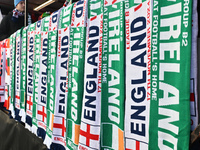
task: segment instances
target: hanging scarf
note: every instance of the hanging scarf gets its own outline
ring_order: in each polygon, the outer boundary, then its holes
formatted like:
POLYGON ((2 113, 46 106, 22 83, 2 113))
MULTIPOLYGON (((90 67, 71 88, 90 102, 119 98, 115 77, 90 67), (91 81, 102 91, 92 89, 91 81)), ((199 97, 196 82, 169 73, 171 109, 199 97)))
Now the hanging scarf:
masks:
POLYGON ((14 96, 15 86, 14 81, 15 77, 14 79, 15 71, 15 47, 16 33, 13 33, 11 36, 11 40, 10 44, 11 42, 10 47, 11 45, 10 58, 11 58, 10 61, 10 67, 11 65, 10 72, 10 87, 9 91, 10 95, 10 105, 9 109, 11 112, 12 117, 15 117, 14 104, 14 96))
POLYGON ((37 24, 31 24, 28 28, 27 34, 28 32, 27 45, 27 94, 26 111, 26 122, 25 127, 31 131, 32 131, 32 122, 33 106, 33 87, 34 89, 33 80, 33 72, 34 60, 34 56, 35 42, 34 44, 35 36, 35 25, 37 24))
POLYGON ((46 18, 42 19, 41 33, 41 43, 44 43, 42 44, 41 45, 40 64, 39 63, 40 68, 39 73, 38 92, 38 96, 37 111, 37 116, 38 128, 37 132, 38 136, 42 138, 44 140, 46 133, 46 122, 47 118, 46 111, 47 91, 47 57, 48 39, 48 35, 49 21, 50 17, 44 17, 46 18))
POLYGON ((100 143, 100 127, 101 115, 100 117, 101 111, 101 67, 102 57, 101 59, 102 53, 102 40, 103 20, 103 0, 98 0, 96 1, 88 1, 88 5, 87 34, 86 42, 85 59, 85 64, 84 83, 84 92, 82 106, 81 124, 80 128, 79 145, 79 149, 99 149, 100 143))
POLYGON ((21 64, 21 73, 20 77, 21 75, 20 83, 21 81, 20 86, 20 114, 19 114, 21 117, 21 121, 25 123, 26 113, 25 104, 26 106, 26 97, 27 79, 26 81, 27 77, 26 73, 27 69, 27 50, 26 52, 27 44, 27 38, 28 26, 24 28, 23 28, 21 36, 22 36, 21 53, 21 58, 20 62, 21 60, 20 66, 21 64))
POLYGON ((14 101, 15 111, 15 119, 19 121, 21 121, 21 117, 19 116, 20 108, 21 110, 20 105, 20 83, 21 69, 20 64, 21 66, 21 59, 20 61, 21 55, 21 30, 18 30, 16 33, 16 40, 15 47, 16 45, 15 58, 15 82, 14 80, 15 88, 15 93, 14 97, 15 103, 14 101))
POLYGON ((5 100, 5 40, 1 42, 0 47, 0 103, 4 104, 5 100))
POLYGON ((39 21, 36 23, 35 34, 35 41, 34 58, 34 62, 33 73, 34 71, 33 78, 33 86, 34 84, 33 93, 33 106, 32 123, 32 132, 35 134, 37 134, 38 125, 37 124, 38 122, 36 116, 37 118, 37 109, 38 97, 38 93, 39 77, 40 62, 41 40, 41 21, 39 21))
POLYGON ((152 45, 151 58, 151 69, 150 94, 151 96, 150 101, 149 144, 149 149, 189 149, 190 127, 190 65, 191 43, 191 24, 192 22, 191 17, 192 3, 186 3, 181 0, 174 1, 154 1, 153 5, 152 18, 152 37, 151 41, 152 45), (187 13, 188 19, 186 22, 183 18, 187 13), (185 13, 185 6, 186 4, 189 12, 185 13), (174 34, 172 35, 169 28, 171 28, 174 34), (175 30, 170 27, 176 26, 175 30), (187 41, 187 44, 184 42, 187 41))
POLYGON ((125 2, 125 6, 130 6, 125 9, 126 34, 126 89, 125 119, 125 143, 126 149, 134 149, 143 150, 148 149, 148 145, 149 137, 148 133, 149 131, 149 117, 150 93, 148 85, 150 84, 150 61, 151 47, 150 43, 151 37, 151 20, 150 16, 151 12, 150 13, 151 7, 151 0, 144 0, 142 3, 135 1, 130 0, 125 2), (142 88, 141 93, 134 92, 135 90, 138 91, 142 88), (140 43, 139 39, 145 34, 140 43), (140 23, 140 26, 134 27, 140 23), (139 128, 135 128, 136 125, 139 128))
POLYGON ((83 77, 84 72, 85 46, 86 28, 86 24, 87 0, 82 0, 74 4, 72 18, 70 31, 69 54, 69 58, 68 79, 68 85, 67 116, 67 142, 66 140, 67 145, 67 149, 78 149, 79 137, 80 129, 81 117, 82 105, 83 93, 84 75, 83 77), (76 13, 78 11, 81 10, 81 15, 80 15, 76 13))
POLYGON ((57 37, 58 43, 57 51, 56 74, 56 86, 55 105, 54 122, 53 126, 52 141, 51 149, 66 149, 66 118, 67 94, 68 92, 66 88, 67 88, 68 78, 67 79, 68 72, 68 68, 69 44, 70 28, 73 5, 74 4, 70 5, 69 5, 61 10, 58 28, 58 39, 57 37))
POLYGON ((107 149, 109 146, 109 149, 116 149, 120 150, 124 149, 124 101, 125 97, 124 96, 124 71, 125 69, 123 65, 124 61, 124 51, 125 47, 123 39, 126 37, 123 32, 125 27, 124 26, 124 19, 125 17, 123 13, 124 11, 124 1, 122 0, 108 1, 104 0, 103 17, 103 23, 102 58, 101 87, 101 106, 102 104, 101 111, 101 140, 100 138, 101 144, 100 149, 107 149))
POLYGON ((48 59, 48 64, 47 87, 47 92, 48 90, 47 99, 47 105, 46 103, 47 109, 47 120, 46 135, 44 140, 44 144, 46 144, 49 149, 52 142, 53 123, 54 119, 54 115, 55 99, 55 93, 56 89, 54 85, 57 83, 55 83, 56 79, 56 63, 57 45, 57 35, 58 33, 57 28, 59 19, 59 15, 60 11, 57 11, 52 14, 51 13, 49 24, 48 37, 48 41, 49 45, 47 54, 48 56, 47 61, 48 59))
POLYGON ((8 109, 9 109, 9 91, 8 93, 9 89, 10 75, 10 38, 9 38, 7 39, 6 39, 4 44, 5 46, 5 52, 6 56, 5 69, 6 70, 5 77, 5 85, 6 83, 5 88, 5 98, 4 107, 8 109))

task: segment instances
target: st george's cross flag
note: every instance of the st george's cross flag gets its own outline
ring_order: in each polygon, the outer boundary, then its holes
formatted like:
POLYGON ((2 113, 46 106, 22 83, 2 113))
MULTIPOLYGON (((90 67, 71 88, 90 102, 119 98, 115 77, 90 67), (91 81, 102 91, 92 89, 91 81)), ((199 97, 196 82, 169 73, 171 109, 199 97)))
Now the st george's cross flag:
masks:
POLYGON ((32 119, 33 103, 33 87, 34 89, 33 80, 33 74, 34 58, 34 51, 35 47, 34 43, 35 37, 35 23, 30 25, 29 25, 27 34, 28 32, 27 48, 28 48, 27 51, 27 93, 26 110, 26 122, 25 127, 31 131, 32 123, 32 119))
POLYGON ((10 90, 9 94, 10 92, 10 104, 9 109, 11 112, 11 116, 14 117, 15 117, 14 104, 15 88, 15 83, 14 85, 15 81, 15 49, 16 45, 15 47, 16 36, 16 32, 14 33, 10 36, 11 40, 10 44, 11 48, 10 55, 10 67, 11 65, 10 70, 10 87, 9 92, 10 90))
POLYGON ((70 32, 71 18, 73 5, 67 5, 69 6, 63 8, 60 12, 59 22, 58 29, 57 57, 56 66, 56 86, 55 105, 55 109, 53 127, 52 143, 51 148, 53 149, 58 148, 61 150, 65 150, 66 148, 66 131, 67 103, 67 98, 68 90, 67 92, 68 74, 68 66, 69 46, 70 32))
POLYGON ((46 144, 49 149, 52 142, 53 123, 54 118, 55 106, 55 99, 56 85, 55 87, 56 81, 56 65, 57 47, 58 30, 57 32, 59 17, 60 10, 59 10, 51 14, 49 22, 48 39, 48 63, 48 67, 47 86, 47 92, 48 90, 47 99, 47 125, 46 134, 44 142, 44 144, 46 144))
POLYGON ((191 39, 191 21, 192 4, 188 1, 179 0, 173 1, 169 0, 165 1, 158 1, 154 0, 153 6, 152 17, 152 35, 151 68, 151 80, 150 85, 151 89, 150 110, 149 142, 149 149, 157 150, 158 149, 189 149, 190 129, 190 73, 191 39), (187 19, 184 18, 187 16, 187 19), (186 12, 185 10, 189 10, 186 12))
POLYGON ((21 117, 19 116, 20 108, 20 85, 21 81, 19 80, 21 80, 20 75, 21 77, 21 41, 22 43, 21 38, 21 31, 23 30, 19 29, 16 33, 16 49, 15 56, 16 54, 15 59, 15 118, 16 120, 21 121, 21 117))
POLYGON ((90 150, 94 149, 98 150, 100 145, 100 140, 99 142, 100 136, 100 129, 97 125, 97 127, 94 125, 87 124, 83 122, 81 124, 80 135, 80 137, 78 149, 82 150, 83 149, 87 149, 85 148, 89 149, 87 150, 92 149, 90 150), (82 143, 84 144, 81 144, 82 143))
POLYGON ((124 32, 125 28, 124 18, 125 20, 124 9, 124 0, 104 0, 103 19, 103 37, 102 44, 103 42, 102 49, 102 62, 101 81, 102 85, 101 96, 101 129, 101 148, 99 148, 103 150, 110 149, 117 149, 121 150, 124 149, 124 110, 125 92, 124 88, 125 76, 125 68, 124 64, 125 50, 125 44, 124 42, 125 36, 124 32))
MULTIPOLYGON (((58 117, 56 118, 54 118, 54 122, 53 127, 54 130, 53 131, 54 136, 55 134, 60 135, 63 137, 65 136, 66 132, 66 123, 64 118, 58 117)), ((54 139, 56 139, 63 143, 65 143, 65 139, 57 137, 54 137, 54 139)))
POLYGON ((151 0, 130 0, 125 2, 125 12, 126 34, 126 63, 125 61, 126 69, 126 89, 125 122, 124 120, 125 126, 125 149, 148 150, 149 134, 149 120, 150 98, 150 76, 151 54, 151 0))
POLYGON ((77 149, 79 141, 79 135, 80 131, 82 103, 83 96, 84 70, 85 50, 86 28, 86 24, 87 18, 86 13, 87 15, 87 0, 80 0, 74 4, 73 9, 71 26, 70 30, 69 57, 68 80, 68 91, 67 112, 67 140, 66 138, 67 149, 74 150, 72 149, 77 149))
POLYGON ((38 95, 38 91, 39 77, 40 61, 41 42, 41 20, 40 20, 36 22, 35 29, 35 39, 34 43, 35 43, 34 55, 34 59, 33 76, 33 86, 34 84, 33 93, 33 103, 32 120, 32 132, 37 135, 37 127, 38 129, 37 120, 37 111, 38 95))
POLYGON ((85 60, 84 87, 84 91, 82 108, 81 123, 79 140, 79 144, 78 148, 81 149, 99 149, 100 147, 100 133, 101 111, 101 72, 102 50, 102 42, 103 20, 103 0, 97 0, 93 1, 88 1, 88 11, 87 28, 86 45, 85 56, 85 60))
POLYGON ((47 113, 46 109, 47 105, 47 65, 48 65, 47 61, 48 39, 48 34, 49 22, 50 16, 43 18, 41 24, 41 43, 40 58, 40 62, 39 67, 40 65, 39 73, 38 92, 38 98, 37 109, 37 113, 36 117, 37 117, 38 126, 37 133, 39 137, 40 137, 44 140, 46 133, 46 127, 47 113))
POLYGON ((21 120, 24 124, 25 122, 26 116, 26 112, 25 108, 26 104, 26 99, 27 77, 27 73, 26 75, 27 69, 27 32, 28 26, 26 27, 24 27, 21 34, 22 38, 21 51, 21 74, 20 79, 21 77, 20 82, 21 82, 20 85, 20 111, 19 115, 21 116, 21 120))

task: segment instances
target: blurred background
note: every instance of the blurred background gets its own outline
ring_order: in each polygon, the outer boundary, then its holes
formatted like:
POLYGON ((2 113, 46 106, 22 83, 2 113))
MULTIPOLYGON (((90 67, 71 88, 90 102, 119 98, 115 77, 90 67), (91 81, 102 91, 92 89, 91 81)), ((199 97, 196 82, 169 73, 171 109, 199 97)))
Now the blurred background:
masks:
MULTIPOLYGON (((51 13, 57 10, 63 6, 66 0, 27 0, 28 2, 28 12, 30 16, 31 14, 32 23, 38 20, 38 16, 39 17, 43 14, 51 12, 49 13, 51 13), (46 3, 44 2, 49 3, 43 8, 39 8, 39 10, 34 10, 34 9, 42 4, 46 3)), ((3 17, 8 14, 8 12, 12 11, 14 8, 14 0, 0 0, 0 23, 3 17)), ((79 0, 77 0, 72 0, 72 2, 75 2, 79 0)))

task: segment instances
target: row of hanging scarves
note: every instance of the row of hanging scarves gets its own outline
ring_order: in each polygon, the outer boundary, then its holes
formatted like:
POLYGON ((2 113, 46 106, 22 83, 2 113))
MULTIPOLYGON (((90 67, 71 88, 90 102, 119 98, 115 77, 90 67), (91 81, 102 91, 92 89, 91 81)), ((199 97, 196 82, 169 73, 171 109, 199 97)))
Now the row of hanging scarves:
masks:
POLYGON ((192 1, 186 1, 180 0, 172 1, 142 0, 127 1, 119 0, 96 0, 92 1, 82 0, 59 10, 44 19, 19 30, 1 43, 1 62, 6 69, 6 83, 5 90, 8 94, 5 99, 7 106, 16 120, 24 122, 26 128, 43 139, 48 148, 55 149, 137 149, 188 149, 190 132, 190 66, 191 44, 191 23, 192 1))

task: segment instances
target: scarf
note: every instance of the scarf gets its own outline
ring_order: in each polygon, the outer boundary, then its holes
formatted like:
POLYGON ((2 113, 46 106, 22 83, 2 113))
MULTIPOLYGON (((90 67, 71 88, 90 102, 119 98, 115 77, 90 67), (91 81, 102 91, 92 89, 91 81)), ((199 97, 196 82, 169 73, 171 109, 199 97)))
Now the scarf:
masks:
POLYGON ((24 16, 24 14, 25 13, 21 12, 15 8, 13 11, 13 17, 18 18, 20 16, 24 16))

